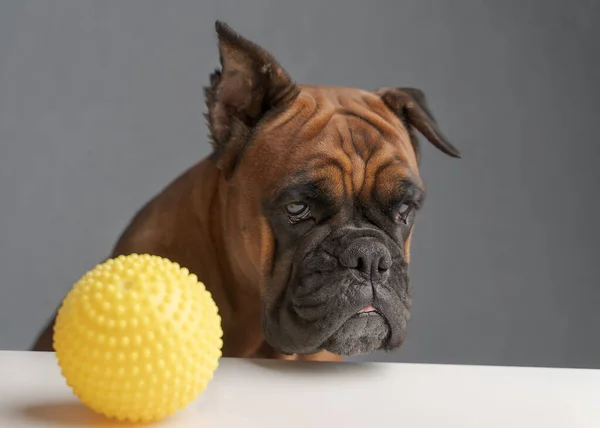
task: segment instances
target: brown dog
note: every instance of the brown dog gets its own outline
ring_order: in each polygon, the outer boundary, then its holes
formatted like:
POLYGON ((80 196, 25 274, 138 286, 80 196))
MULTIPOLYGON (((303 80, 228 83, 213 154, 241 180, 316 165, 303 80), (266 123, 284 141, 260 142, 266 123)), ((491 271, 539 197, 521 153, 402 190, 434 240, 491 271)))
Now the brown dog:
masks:
MULTIPOLYGON (((411 306, 410 289, 407 271, 414 218, 423 201, 424 191, 418 168, 419 153, 415 130, 448 155, 459 157, 458 151, 443 137, 427 107, 424 96, 418 89, 392 88, 371 92, 349 88, 296 85, 270 54, 217 21, 221 69, 212 74, 206 96, 213 153, 170 184, 136 215, 111 254, 148 253, 166 257, 188 268, 206 284, 219 308, 224 328, 224 357, 266 357, 331 360, 351 355, 399 348, 404 339, 411 306)), ((52 350, 52 322, 34 345, 36 350, 52 350)))

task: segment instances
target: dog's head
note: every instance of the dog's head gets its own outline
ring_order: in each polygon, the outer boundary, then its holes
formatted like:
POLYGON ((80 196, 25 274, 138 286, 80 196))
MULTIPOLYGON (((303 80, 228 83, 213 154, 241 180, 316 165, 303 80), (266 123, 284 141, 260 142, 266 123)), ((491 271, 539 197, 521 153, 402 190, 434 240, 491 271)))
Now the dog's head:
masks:
POLYGON ((266 340, 280 352, 305 354, 325 350, 341 355, 361 354, 380 349, 390 350, 402 345, 411 308, 408 268, 411 236, 415 217, 423 201, 424 189, 419 173, 419 151, 415 133, 419 132, 438 148, 450 156, 460 155, 439 130, 420 91, 412 88, 388 88, 372 92, 348 88, 297 85, 269 53, 237 34, 224 24, 217 23, 222 69, 213 74, 206 95, 209 111, 207 115, 214 149, 212 159, 222 171, 223 226, 228 232, 227 253, 239 281, 260 284, 263 307, 263 326, 266 340))

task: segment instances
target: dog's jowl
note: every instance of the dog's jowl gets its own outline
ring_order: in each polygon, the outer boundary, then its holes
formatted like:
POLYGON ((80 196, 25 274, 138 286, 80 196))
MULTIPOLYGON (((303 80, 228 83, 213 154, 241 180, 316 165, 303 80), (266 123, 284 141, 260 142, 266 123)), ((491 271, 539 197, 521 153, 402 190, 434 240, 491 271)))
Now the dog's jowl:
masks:
MULTIPOLYGON (((439 130, 421 91, 413 88, 384 88, 372 91, 342 87, 298 85, 269 53, 220 22, 216 26, 221 67, 210 76, 210 83, 205 92, 212 153, 166 187, 138 212, 119 240, 111 256, 134 253, 148 253, 166 257, 190 269, 204 282, 216 301, 223 320, 224 356, 335 360, 342 356, 397 349, 404 341, 411 308, 411 289, 408 273, 412 232, 426 193, 419 172, 418 133, 444 153, 456 157, 460 155, 439 130)), ((40 335, 34 349, 52 350, 52 321, 40 335)))

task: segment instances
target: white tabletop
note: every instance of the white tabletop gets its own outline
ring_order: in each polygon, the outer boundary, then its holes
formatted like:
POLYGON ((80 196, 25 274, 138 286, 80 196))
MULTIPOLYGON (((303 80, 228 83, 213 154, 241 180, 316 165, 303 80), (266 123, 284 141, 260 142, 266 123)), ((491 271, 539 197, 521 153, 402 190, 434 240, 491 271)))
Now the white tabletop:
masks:
MULTIPOLYGON (((389 427, 465 428, 524 427, 563 428, 600 427, 600 370, 522 368, 436 365, 352 363, 302 363, 275 361, 222 359, 214 379, 199 399, 181 412, 153 426, 168 427, 242 427, 246 428, 389 427)), ((74 397, 61 376, 54 355, 50 353, 0 352, 0 427, 54 427, 115 426, 119 425, 89 411, 74 397)))

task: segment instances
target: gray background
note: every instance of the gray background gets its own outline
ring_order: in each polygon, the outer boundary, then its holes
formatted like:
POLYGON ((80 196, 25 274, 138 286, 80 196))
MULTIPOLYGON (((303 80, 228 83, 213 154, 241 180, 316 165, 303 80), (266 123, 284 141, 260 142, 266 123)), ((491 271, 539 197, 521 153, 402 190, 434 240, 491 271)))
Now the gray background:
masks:
POLYGON ((272 52, 298 82, 357 86, 369 89, 390 85, 419 87, 425 91, 444 131, 465 155, 463 160, 450 159, 424 143, 423 174, 430 192, 418 223, 413 252, 414 315, 405 347, 399 353, 370 356, 377 360, 512 365, 600 367, 600 288, 597 277, 600 208, 598 186, 600 70, 600 1, 370 1, 357 0, 247 1, 31 1, 0 1, 0 349, 26 349, 78 276, 106 257, 120 232, 138 208, 178 174, 208 153, 202 89, 218 62, 213 23, 219 17, 272 52))

